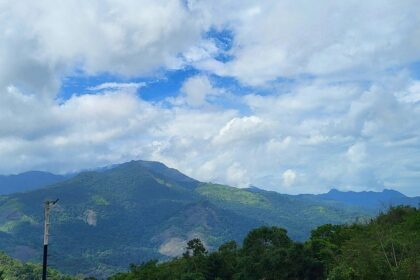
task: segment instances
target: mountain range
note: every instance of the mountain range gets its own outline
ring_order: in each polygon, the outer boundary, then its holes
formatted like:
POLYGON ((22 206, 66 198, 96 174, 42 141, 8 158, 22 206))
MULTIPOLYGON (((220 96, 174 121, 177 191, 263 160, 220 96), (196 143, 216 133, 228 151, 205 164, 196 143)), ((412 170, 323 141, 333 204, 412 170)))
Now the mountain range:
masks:
POLYGON ((58 175, 47 172, 37 171, 31 171, 15 175, 0 175, 0 195, 33 190, 43 187, 47 185, 62 181, 70 177, 71 176, 58 175))
POLYGON ((351 191, 343 192, 336 189, 332 189, 327 193, 318 195, 318 197, 329 200, 337 201, 352 205, 358 206, 370 209, 386 209, 394 205, 407 205, 416 207, 419 206, 420 201, 420 197, 408 197, 401 193, 397 191, 389 189, 385 189, 381 192, 367 191, 357 192, 351 191))
POLYGON ((323 195, 287 195, 255 188, 241 189, 224 185, 200 182, 158 162, 142 161, 133 161, 95 171, 83 172, 70 178, 54 177, 56 181, 43 186, 35 180, 24 186, 33 190, 0 196, 0 249, 17 259, 39 262, 41 257, 43 226, 43 202, 48 199, 61 199, 52 212, 50 262, 57 268, 66 273, 88 275, 104 278, 114 272, 125 269, 129 263, 137 263, 151 259, 163 259, 179 255, 183 252, 186 241, 196 237, 201 239, 210 251, 228 240, 240 241, 250 229, 263 225, 273 225, 285 228, 294 240, 305 240, 316 226, 328 223, 349 223, 365 220, 377 214, 385 206, 400 204, 418 205, 420 198, 408 198, 399 192, 388 190, 377 193, 350 193, 333 190, 323 195))

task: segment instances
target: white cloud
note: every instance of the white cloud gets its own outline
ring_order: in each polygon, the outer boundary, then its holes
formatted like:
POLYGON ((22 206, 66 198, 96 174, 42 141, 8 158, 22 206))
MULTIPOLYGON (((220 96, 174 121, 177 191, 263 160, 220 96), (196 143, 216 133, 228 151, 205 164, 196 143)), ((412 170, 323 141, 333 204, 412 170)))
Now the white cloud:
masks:
POLYGON ((179 104, 185 103, 190 106, 195 107, 199 107, 204 105, 208 103, 208 99, 215 96, 219 95, 219 89, 214 88, 207 76, 200 75, 198 76, 194 76, 187 79, 181 87, 181 91, 184 95, 177 98, 174 103, 179 104))
POLYGON ((247 172, 240 164, 236 162, 235 162, 227 169, 226 176, 226 182, 231 185, 235 185, 239 187, 249 187, 250 185, 250 180, 247 175, 247 172))
POLYGON ((209 59, 198 64, 205 69, 214 71, 221 75, 229 75, 237 78, 243 83, 257 86, 263 85, 280 77, 293 77, 305 74, 342 79, 347 78, 363 78, 382 75, 384 69, 403 65, 420 57, 420 35, 419 22, 420 9, 416 1, 386 1, 378 0, 362 2, 356 1, 329 1, 316 4, 310 1, 274 1, 190 1, 191 9, 200 11, 204 17, 220 26, 230 28, 235 35, 233 47, 230 52, 234 59, 225 63, 216 62, 209 59), (228 14, 224 11, 236 11, 228 14))
POLYGON ((355 144, 349 147, 346 154, 348 158, 351 162, 358 163, 362 163, 366 158, 366 148, 364 144, 362 143, 355 143, 355 144))
POLYGON ((401 68, 420 59, 419 6, 415 1, 371 1, 361 4, 355 1, 313 3, 292 1, 153 1, 68 1, 60 2, 46 0, 34 2, 4 1, 0 2, 0 128, 0 174, 35 169, 65 172, 136 159, 159 160, 201 180, 232 184, 243 187, 250 184, 290 193, 321 192, 333 187, 353 189, 393 187, 410 194, 418 194, 420 133, 419 81, 401 68), (111 81, 92 87, 87 95, 75 95, 67 100, 56 100, 63 79, 69 75, 113 73, 119 76, 145 76, 186 65, 198 68, 198 73, 184 82, 178 96, 162 103, 145 101, 135 93, 142 83, 115 83, 111 81), (255 86, 255 93, 241 93, 234 97, 211 73, 234 77, 242 83, 255 86), (232 49, 220 51, 214 39, 203 35, 210 28, 232 30, 232 49), (274 82, 281 77, 298 78, 287 84, 274 82), (221 53, 233 58, 223 62, 214 58, 221 53), (268 94, 259 96, 260 88, 268 94), (299 78, 309 74, 310 79, 299 78), (227 97, 232 104, 225 105, 227 97))
POLYGON ((0 88, 14 84, 32 93, 52 95, 56 94, 62 76, 71 74, 75 68, 89 74, 108 72, 128 76, 148 75, 161 68, 179 68, 184 61, 178 57, 200 40, 202 29, 200 21, 189 11, 181 1, 116 1, 112 0, 102 1, 65 1, 59 2, 48 0, 33 2, 0 1, 0 24, 3 30, 0 34, 0 88))
POLYGON ((396 92, 396 94, 395 94, 399 101, 405 102, 408 103, 415 103, 420 101, 420 83, 419 81, 415 81, 404 91, 400 92, 396 92))
POLYGON ((134 91, 142 87, 146 86, 146 83, 122 83, 110 82, 106 82, 108 83, 103 83, 93 87, 89 87, 88 90, 92 91, 111 90, 115 90, 119 89, 120 90, 124 89, 129 90, 134 90, 134 91))
POLYGON ((127 87, 119 87, 95 94, 76 96, 59 104, 53 101, 22 93, 17 87, 11 87, 0 95, 0 136, 1 172, 5 173, 35 169, 43 169, 58 172, 71 171, 139 158, 161 161, 201 180, 232 184, 238 186, 256 185, 275 190, 293 193, 326 191, 331 186, 358 190, 366 188, 379 189, 385 186, 392 186, 408 193, 416 193, 413 183, 418 179, 418 175, 412 172, 418 164, 419 130, 419 104, 399 100, 395 92, 408 92, 415 81, 390 78, 386 81, 365 88, 351 84, 339 85, 315 82, 296 86, 290 92, 266 96, 249 95, 245 99, 252 115, 242 116, 239 111, 210 107, 197 109, 186 107, 165 107, 144 101, 127 87))
POLYGON ((263 121, 259 117, 253 116, 247 117, 236 117, 229 121, 224 127, 220 129, 219 133, 214 137, 214 142, 218 144, 228 144, 237 145, 243 141, 256 139, 263 133, 266 131, 267 127, 264 127, 263 121))
POLYGON ((296 172, 290 169, 284 171, 282 175, 283 181, 283 185, 286 187, 290 187, 294 184, 297 177, 297 176, 296 172))
POLYGON ((31 92, 54 94, 59 86, 61 77, 70 73, 76 68, 87 73, 109 72, 128 76, 149 75, 155 70, 165 68, 178 68, 187 63, 223 75, 237 77, 243 84, 264 85, 281 77, 296 77, 307 74, 338 79, 376 77, 383 74, 383 70, 404 65, 419 58, 420 31, 419 27, 420 9, 415 0, 401 1, 372 0, 361 4, 357 1, 326 2, 314 4, 310 2, 282 1, 198 1, 118 1, 68 1, 60 2, 45 0, 23 4, 15 1, 1 1, 0 23, 4 31, 0 36, 0 87, 18 83, 31 92), (211 27, 231 30, 234 36, 232 49, 227 52, 233 59, 226 62, 216 61, 215 57, 225 50, 218 50, 213 40, 202 36, 211 27))

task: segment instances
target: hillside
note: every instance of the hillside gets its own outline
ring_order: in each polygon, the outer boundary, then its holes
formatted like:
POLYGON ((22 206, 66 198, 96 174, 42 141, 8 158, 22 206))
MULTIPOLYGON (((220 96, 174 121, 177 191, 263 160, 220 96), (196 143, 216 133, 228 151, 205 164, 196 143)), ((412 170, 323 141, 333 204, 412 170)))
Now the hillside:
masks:
POLYGON ((239 241, 253 228, 264 225, 279 226, 287 229, 293 240, 304 240, 308 238, 312 229, 326 223, 343 223, 356 221, 374 215, 373 211, 331 200, 315 197, 285 195, 261 190, 241 189, 220 185, 202 183, 160 163, 143 161, 134 161, 98 171, 84 172, 70 179, 33 191, 0 196, 0 248, 12 256, 22 260, 41 261, 40 246, 42 240, 43 200, 60 198, 60 203, 52 212, 51 241, 51 263, 65 273, 92 275, 102 277, 123 269, 130 263, 136 263, 154 258, 165 259, 178 255, 182 252, 187 240, 199 237, 210 250, 215 249, 227 240, 239 241))
POLYGON ((332 280, 372 279, 391 280, 398 279, 415 280, 420 279, 420 212, 417 208, 403 207, 396 207, 365 224, 339 225, 325 224, 312 231, 310 239, 304 243, 294 242, 287 236, 287 232, 283 229, 275 227, 260 227, 249 232, 241 245, 234 242, 228 242, 219 247, 218 251, 208 252, 200 240, 191 240, 182 257, 161 263, 154 261, 147 262, 140 265, 131 265, 130 272, 115 274, 110 280, 151 279, 158 280, 175 279, 197 279, 201 280, 230 279, 246 279, 287 280, 291 279, 332 280))
POLYGON ((208 199, 217 206, 245 216, 250 217, 261 222, 261 224, 282 226, 288 230, 290 236, 295 240, 304 240, 308 238, 311 230, 319 225, 327 223, 350 223, 362 218, 370 216, 372 212, 360 208, 334 201, 314 198, 309 199, 298 196, 281 194, 276 192, 261 190, 256 191, 245 189, 238 189, 223 185, 207 184, 202 184, 197 188, 197 192, 208 199))
POLYGON ((207 241, 209 246, 217 246, 227 239, 242 238, 250 228, 257 226, 259 222, 217 207, 201 197, 194 190, 199 183, 174 170, 166 168, 159 170, 162 166, 145 164, 144 162, 130 162, 102 172, 85 172, 69 180, 52 185, 48 188, 0 197, 0 247, 11 255, 24 260, 40 260, 40 250, 43 214, 42 204, 45 199, 60 198, 60 204, 53 210, 51 232, 51 262, 63 271, 75 273, 82 272, 90 275, 103 276, 125 267, 128 263, 155 258, 162 258, 177 254, 185 241, 193 237, 200 237, 207 241))

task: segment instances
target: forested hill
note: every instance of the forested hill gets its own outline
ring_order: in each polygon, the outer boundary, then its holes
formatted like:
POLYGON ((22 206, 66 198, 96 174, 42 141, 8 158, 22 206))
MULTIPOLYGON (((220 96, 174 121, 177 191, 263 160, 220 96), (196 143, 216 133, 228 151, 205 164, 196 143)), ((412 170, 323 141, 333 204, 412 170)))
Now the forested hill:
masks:
POLYGON ((200 182, 158 162, 140 161, 133 161, 95 171, 83 172, 69 179, 36 190, 0 196, 0 249, 11 256, 24 261, 41 262, 41 252, 43 225, 43 202, 48 199, 60 198, 60 202, 52 211, 50 260, 59 270, 69 274, 79 274, 104 278, 118 271, 124 270, 129 263, 146 261, 152 259, 164 260, 182 254, 187 241, 193 238, 200 238, 209 250, 214 250, 229 239, 240 242, 251 229, 263 226, 278 226, 286 229, 290 238, 296 241, 306 241, 310 236, 311 230, 323 224, 333 224, 362 222, 378 213, 378 208, 366 208, 344 202, 312 195, 288 195, 257 189, 240 189, 223 185, 200 182))
POLYGON ((317 195, 315 195, 319 198, 341 202, 352 205, 369 209, 386 209, 391 206, 400 205, 407 205, 411 206, 416 207, 420 205, 420 197, 409 197, 397 191, 389 189, 385 189, 381 192, 367 191, 358 192, 350 191, 340 191, 336 189, 331 189, 328 193, 317 195))
POLYGON ((337 202, 313 198, 307 199, 265 191, 256 192, 227 186, 203 183, 188 177, 176 170, 157 162, 133 161, 100 171, 84 172, 70 179, 34 191, 0 196, 0 249, 12 256, 22 260, 38 262, 42 259, 40 247, 42 243, 43 202, 47 199, 60 198, 60 203, 53 209, 51 221, 51 262, 60 270, 69 274, 81 273, 98 277, 104 277, 126 268, 127 264, 156 258, 162 260, 181 254, 186 242, 192 238, 200 238, 209 249, 215 249, 227 240, 239 241, 253 228, 264 225, 280 226, 286 228, 294 240, 305 240, 309 236, 311 229, 322 224, 351 222, 360 217, 371 216, 370 212, 337 202))
POLYGON ((274 280, 304 279, 319 280, 325 279, 334 280, 376 279, 387 280, 401 279, 412 280, 420 280, 420 212, 417 208, 403 207, 396 207, 365 224, 339 225, 326 224, 312 231, 310 239, 304 243, 293 242, 287 235, 286 230, 275 227, 263 227, 252 230, 245 238, 241 246, 233 241, 221 245, 217 251, 209 253, 199 239, 190 240, 183 256, 163 263, 152 261, 130 266, 130 272, 114 275, 110 280, 132 280, 136 279, 165 280, 169 279, 178 280, 215 280, 219 279, 227 280, 236 279, 253 280, 257 279, 274 280))

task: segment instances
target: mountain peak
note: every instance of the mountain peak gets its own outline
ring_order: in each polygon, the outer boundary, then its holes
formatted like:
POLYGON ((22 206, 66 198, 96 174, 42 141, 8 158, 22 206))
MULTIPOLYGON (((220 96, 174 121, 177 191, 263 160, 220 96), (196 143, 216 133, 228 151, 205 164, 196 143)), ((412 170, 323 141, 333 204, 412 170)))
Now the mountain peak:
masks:
POLYGON ((198 181, 182 173, 178 170, 174 168, 171 168, 167 166, 163 163, 155 161, 137 160, 133 160, 131 161, 123 164, 120 166, 126 166, 130 165, 133 166, 138 166, 160 174, 163 175, 171 177, 171 179, 175 179, 180 181, 189 182, 198 182, 198 181))
POLYGON ((343 193, 343 192, 335 188, 330 189, 327 193, 328 194, 343 193))

